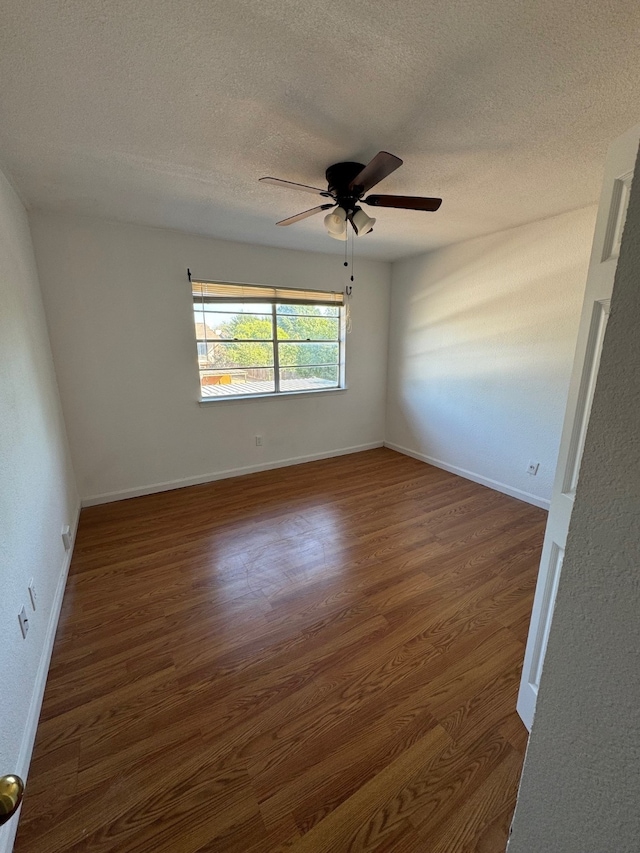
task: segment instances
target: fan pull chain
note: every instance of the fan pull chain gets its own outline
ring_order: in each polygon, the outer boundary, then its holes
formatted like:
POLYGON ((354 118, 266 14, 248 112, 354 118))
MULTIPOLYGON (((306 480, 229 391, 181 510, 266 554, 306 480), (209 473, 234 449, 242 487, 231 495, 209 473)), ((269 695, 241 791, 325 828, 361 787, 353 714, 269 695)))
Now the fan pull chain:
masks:
POLYGON ((350 278, 351 282, 354 282, 354 242, 355 236, 352 232, 351 239, 351 274, 350 278))
POLYGON ((347 238, 345 241, 345 255, 344 266, 347 267, 349 266, 348 259, 348 251, 349 239, 351 239, 351 272, 350 281, 354 283, 354 232, 350 233, 347 230, 347 238))
MULTIPOLYGON (((346 302, 345 307, 345 331, 348 335, 352 330, 351 306, 350 305, 353 289, 353 284, 346 284, 345 289, 346 302)), ((353 246, 354 234, 351 232, 351 272, 350 281, 353 283, 354 279, 353 272, 353 246)), ((347 239, 345 242, 345 257, 344 266, 348 268, 348 252, 349 232, 347 232, 347 239)))

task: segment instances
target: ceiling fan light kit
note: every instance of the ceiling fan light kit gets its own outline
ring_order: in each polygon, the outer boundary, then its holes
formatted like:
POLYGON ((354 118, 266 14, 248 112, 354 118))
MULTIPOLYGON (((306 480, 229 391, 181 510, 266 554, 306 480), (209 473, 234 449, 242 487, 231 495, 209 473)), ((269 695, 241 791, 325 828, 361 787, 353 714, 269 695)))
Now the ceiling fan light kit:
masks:
POLYGON ((324 220, 324 224, 330 237, 340 240, 347 240, 347 211, 343 208, 338 206, 330 213, 325 216, 324 220))
POLYGON ((370 217, 359 207, 360 203, 376 206, 411 210, 436 211, 442 203, 442 199, 412 196, 371 195, 365 198, 367 192, 399 167, 403 162, 400 158, 381 150, 367 165, 349 161, 334 164, 326 169, 327 190, 271 177, 262 177, 260 181, 280 187, 314 193, 330 201, 278 222, 279 226, 287 226, 320 212, 333 208, 332 212, 325 216, 324 224, 330 237, 343 241, 347 239, 347 222, 350 222, 356 235, 360 236, 371 232, 376 220, 370 217))
POLYGON ((375 223, 377 219, 369 217, 361 208, 356 207, 352 216, 351 216, 350 220, 355 231, 358 236, 366 234, 372 231, 375 223))

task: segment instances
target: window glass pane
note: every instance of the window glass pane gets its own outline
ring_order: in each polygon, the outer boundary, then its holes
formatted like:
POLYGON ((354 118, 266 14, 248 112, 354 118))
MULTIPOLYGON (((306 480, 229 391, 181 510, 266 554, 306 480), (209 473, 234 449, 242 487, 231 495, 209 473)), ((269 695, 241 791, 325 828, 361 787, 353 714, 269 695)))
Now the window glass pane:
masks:
POLYGON ((242 340, 253 339, 272 339, 272 319, 271 314, 263 314, 217 311, 207 311, 195 311, 196 335, 198 339, 216 340, 221 339, 238 339, 242 340))
POLYGON ((286 391, 319 390, 325 388, 339 386, 339 368, 336 366, 286 368, 280 369, 280 391, 286 391))
MULTIPOLYGON (((273 347, 270 343, 216 341, 208 345, 208 351, 206 359, 206 366, 214 369, 267 367, 274 365, 273 347)), ((200 368, 204 367, 201 360, 200 368)))
POLYGON ((278 315, 277 319, 278 339, 314 340, 328 340, 337 341, 339 337, 339 322, 337 318, 288 315, 278 315))
POLYGON ((268 303, 254 303, 250 302, 244 303, 229 303, 224 301, 206 302, 203 303, 194 298, 194 311, 202 311, 223 312, 237 314, 247 313, 271 315, 271 305, 268 303))
POLYGON ((308 304, 284 304, 276 306, 276 312, 283 315, 292 314, 304 316, 339 317, 339 306, 328 306, 308 304))
POLYGON ((280 367, 291 366, 299 366, 337 364, 339 360, 339 343, 329 343, 283 342, 278 345, 280 367))
POLYGON ((194 320, 196 336, 199 339, 204 337, 204 335, 206 324, 203 312, 194 309, 194 320))
POLYGON ((203 398, 272 393, 275 391, 274 372, 273 368, 254 368, 252 369, 230 369, 222 371, 206 370, 201 373, 201 392, 203 398))

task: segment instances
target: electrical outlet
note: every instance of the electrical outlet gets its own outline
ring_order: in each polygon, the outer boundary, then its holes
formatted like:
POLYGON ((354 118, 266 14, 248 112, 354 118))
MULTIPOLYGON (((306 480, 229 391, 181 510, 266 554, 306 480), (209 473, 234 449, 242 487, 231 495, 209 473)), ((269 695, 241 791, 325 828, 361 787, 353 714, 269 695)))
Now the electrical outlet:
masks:
POLYGON ((539 467, 539 462, 533 461, 529 461, 527 472, 528 474, 533 476, 537 475, 539 467))
POLYGON ((256 437, 255 435, 255 443, 257 447, 261 447, 262 445, 262 436, 257 435, 256 437))
POLYGON ((34 579, 32 578, 30 581, 28 588, 31 604, 34 611, 36 610, 37 598, 37 593, 34 579))
POLYGON ((29 620, 24 606, 18 615, 20 627, 22 635, 25 640, 29 629, 29 620))
POLYGON ((69 524, 63 527, 61 534, 65 550, 69 550, 71 547, 72 541, 70 529, 69 524))

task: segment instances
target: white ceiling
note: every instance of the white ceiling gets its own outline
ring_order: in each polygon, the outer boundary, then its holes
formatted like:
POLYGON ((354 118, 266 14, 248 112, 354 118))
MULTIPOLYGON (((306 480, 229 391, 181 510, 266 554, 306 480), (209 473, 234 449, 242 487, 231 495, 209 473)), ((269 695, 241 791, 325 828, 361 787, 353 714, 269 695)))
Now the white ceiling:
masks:
POLYGON ((315 205, 314 196, 259 184, 257 178, 266 174, 323 187, 325 167, 342 159, 366 161, 382 148, 404 159, 404 166, 376 188, 378 192, 443 196, 439 213, 377 210, 378 226, 356 243, 360 254, 391 260, 596 202, 608 142, 640 120, 640 2, 630 0, 322 0, 3 0, 0 43, 0 159, 29 208, 73 211, 267 245, 341 252, 344 246, 325 235, 320 215, 284 229, 274 222, 315 205))

